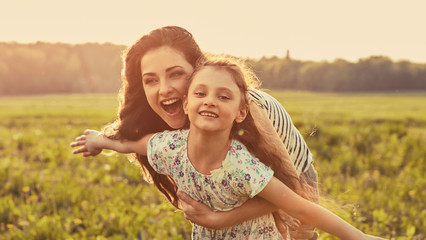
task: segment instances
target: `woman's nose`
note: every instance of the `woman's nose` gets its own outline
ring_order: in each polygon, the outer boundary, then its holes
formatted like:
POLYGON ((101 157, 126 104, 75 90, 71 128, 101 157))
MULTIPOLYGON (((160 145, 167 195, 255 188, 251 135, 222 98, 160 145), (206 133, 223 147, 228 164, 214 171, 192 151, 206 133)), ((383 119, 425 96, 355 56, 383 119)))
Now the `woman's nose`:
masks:
POLYGON ((162 96, 167 96, 172 90, 172 88, 170 84, 166 81, 162 79, 160 81, 160 85, 159 94, 162 96))

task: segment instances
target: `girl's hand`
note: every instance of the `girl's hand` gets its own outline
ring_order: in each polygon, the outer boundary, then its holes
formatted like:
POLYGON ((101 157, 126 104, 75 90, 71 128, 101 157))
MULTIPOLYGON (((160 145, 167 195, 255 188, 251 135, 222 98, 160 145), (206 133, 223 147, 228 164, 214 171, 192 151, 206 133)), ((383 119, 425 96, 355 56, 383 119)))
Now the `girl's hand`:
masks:
POLYGON ((103 149, 99 146, 104 137, 101 133, 95 130, 85 130, 84 135, 82 135, 76 138, 75 141, 70 144, 71 147, 80 147, 80 148, 73 151, 73 154, 77 154, 81 153, 83 157, 95 156, 102 152, 103 149))
POLYGON ((184 213, 184 217, 191 222, 207 228, 219 230, 226 227, 220 224, 223 223, 223 219, 219 219, 216 212, 212 210, 207 206, 194 200, 188 195, 182 191, 178 191, 177 195, 181 201, 182 209, 184 213))
POLYGON ((364 240, 385 240, 387 239, 383 238, 371 235, 365 234, 364 235, 364 240))

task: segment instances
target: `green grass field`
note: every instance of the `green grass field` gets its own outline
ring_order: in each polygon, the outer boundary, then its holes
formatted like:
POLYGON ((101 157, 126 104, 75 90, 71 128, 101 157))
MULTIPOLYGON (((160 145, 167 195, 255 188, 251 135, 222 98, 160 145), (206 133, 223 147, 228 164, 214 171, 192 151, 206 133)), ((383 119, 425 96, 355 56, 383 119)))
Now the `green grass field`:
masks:
MULTIPOLYGON (((71 154, 70 142, 87 128, 99 129, 116 116, 117 101, 115 95, 59 95, 57 96, 0 97, 0 239, 189 239, 191 226, 152 186, 144 182, 137 166, 130 163, 125 155, 104 155, 85 159, 71 154)), ((319 175, 321 203, 355 226, 368 233, 395 239, 426 239, 426 233, 426 146, 426 93, 358 94, 334 94, 299 92, 270 92, 284 105, 307 142, 315 157, 315 166, 319 175)), ((322 232, 321 239, 335 239, 322 232)))

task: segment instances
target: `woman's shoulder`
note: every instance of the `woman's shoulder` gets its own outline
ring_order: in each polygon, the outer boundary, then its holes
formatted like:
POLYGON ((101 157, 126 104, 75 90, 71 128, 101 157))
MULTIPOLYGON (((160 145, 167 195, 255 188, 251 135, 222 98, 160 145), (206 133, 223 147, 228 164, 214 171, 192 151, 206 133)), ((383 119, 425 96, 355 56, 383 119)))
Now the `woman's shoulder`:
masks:
POLYGON ((262 90, 251 88, 249 88, 249 96, 250 100, 255 102, 258 104, 262 105, 262 107, 266 107, 267 108, 272 105, 276 108, 278 107, 283 109, 284 111, 284 108, 280 102, 278 100, 268 93, 262 90))

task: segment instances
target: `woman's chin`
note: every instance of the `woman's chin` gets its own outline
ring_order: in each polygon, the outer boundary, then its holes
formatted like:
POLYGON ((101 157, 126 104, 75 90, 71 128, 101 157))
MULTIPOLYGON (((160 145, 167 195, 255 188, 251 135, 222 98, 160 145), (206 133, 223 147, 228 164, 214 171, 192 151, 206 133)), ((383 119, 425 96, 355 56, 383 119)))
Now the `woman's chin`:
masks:
POLYGON ((182 115, 184 116, 177 116, 170 118, 167 119, 166 122, 169 126, 170 127, 174 129, 180 129, 184 127, 186 122, 186 115, 182 115))

